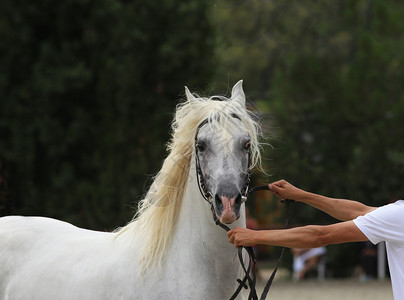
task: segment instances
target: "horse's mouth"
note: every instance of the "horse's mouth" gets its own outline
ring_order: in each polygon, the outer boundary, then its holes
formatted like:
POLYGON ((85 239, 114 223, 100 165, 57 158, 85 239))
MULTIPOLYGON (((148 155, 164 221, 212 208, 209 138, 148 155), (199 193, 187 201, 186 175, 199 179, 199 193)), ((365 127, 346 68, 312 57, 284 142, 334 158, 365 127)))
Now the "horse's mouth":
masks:
POLYGON ((221 223, 228 224, 230 224, 237 220, 240 216, 241 195, 239 195, 235 198, 230 198, 230 199, 226 196, 223 195, 219 197, 217 194, 215 197, 215 208, 216 214, 221 223))

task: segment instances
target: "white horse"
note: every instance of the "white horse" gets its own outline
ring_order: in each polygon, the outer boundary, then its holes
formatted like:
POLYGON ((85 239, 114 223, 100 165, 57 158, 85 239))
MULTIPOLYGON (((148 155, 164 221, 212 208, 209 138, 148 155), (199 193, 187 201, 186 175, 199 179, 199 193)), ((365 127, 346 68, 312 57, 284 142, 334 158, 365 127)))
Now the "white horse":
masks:
POLYGON ((11 216, 0 218, 0 298, 13 300, 26 299, 229 299, 238 285, 235 279, 243 277, 234 246, 228 242, 226 232, 214 223, 210 206, 199 190, 195 167, 196 153, 199 159, 202 178, 218 219, 232 227, 245 225, 245 207, 240 199, 247 172, 260 161, 259 145, 257 138, 259 127, 246 109, 241 80, 233 87, 231 98, 220 97, 200 98, 193 95, 185 88, 187 99, 178 106, 172 127, 173 132, 171 141, 168 146, 169 153, 147 194, 139 205, 139 210, 132 222, 112 233, 86 230, 61 221, 48 218, 11 216))

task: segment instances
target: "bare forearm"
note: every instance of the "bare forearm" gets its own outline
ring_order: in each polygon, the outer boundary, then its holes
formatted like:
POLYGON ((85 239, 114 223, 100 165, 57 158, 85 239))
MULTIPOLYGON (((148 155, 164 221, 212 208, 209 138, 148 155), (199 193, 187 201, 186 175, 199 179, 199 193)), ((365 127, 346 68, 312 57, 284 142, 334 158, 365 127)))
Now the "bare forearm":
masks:
POLYGON ((279 230, 265 230, 257 231, 239 227, 233 229, 228 232, 229 241, 237 247, 242 246, 252 246, 258 244, 263 244, 288 247, 293 248, 312 248, 324 246, 330 244, 358 241, 365 241, 367 238, 352 221, 348 221, 324 226, 315 226, 315 225, 279 230))
POLYGON ((274 194, 283 199, 290 199, 302 202, 321 210, 338 219, 345 221, 354 219, 359 216, 363 215, 375 209, 358 202, 349 200, 331 198, 308 192, 295 187, 286 181, 285 180, 281 180, 268 185, 269 187, 274 194))
POLYGON ((365 205, 359 202, 350 200, 342 199, 331 198, 316 194, 308 192, 304 192, 295 200, 303 202, 316 208, 323 211, 328 214, 339 220, 345 221, 352 220, 359 216, 363 215, 373 210, 374 208, 365 205))
POLYGON ((255 244, 263 244, 279 246, 287 247, 292 248, 312 248, 324 246, 324 241, 322 237, 321 231, 319 226, 306 226, 284 230, 268 230, 256 231, 253 238, 255 244))

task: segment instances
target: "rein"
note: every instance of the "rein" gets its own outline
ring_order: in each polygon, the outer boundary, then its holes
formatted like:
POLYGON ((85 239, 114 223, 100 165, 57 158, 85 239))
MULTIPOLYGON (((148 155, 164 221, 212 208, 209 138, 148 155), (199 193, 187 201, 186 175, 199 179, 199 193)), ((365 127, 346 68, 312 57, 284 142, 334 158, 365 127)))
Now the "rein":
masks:
MULTIPOLYGON (((256 289, 256 258, 252 247, 239 246, 238 249, 238 256, 240 264, 245 274, 243 279, 237 279, 239 285, 234 293, 229 299, 234 300, 243 288, 247 289, 250 288, 248 299, 258 300, 256 289), (249 257, 249 262, 247 266, 244 264, 243 255, 243 249, 246 251, 249 257)), ((212 193, 208 190, 202 171, 198 155, 197 138, 199 130, 202 126, 209 122, 207 118, 199 124, 195 137, 195 150, 196 172, 198 187, 203 198, 209 203, 213 219, 217 225, 227 232, 231 230, 217 218, 214 208, 212 199, 213 197, 212 193)), ((264 190, 269 191, 269 187, 265 185, 254 187, 249 190, 250 176, 250 170, 246 176, 244 187, 243 187, 241 196, 242 202, 246 202, 249 195, 255 192, 264 190)), ((274 270, 267 282, 261 295, 260 300, 265 300, 274 279, 284 253, 284 247, 282 247, 281 253, 274 270)), ((289 212, 290 204, 295 201, 287 199, 281 201, 285 203, 286 211, 286 215, 285 228, 287 228, 289 221, 289 212)), ((247 165, 250 166, 250 160, 247 165)), ((233 116, 237 118, 239 116, 233 116)))
MULTIPOLYGON (((265 300, 272 284, 282 259, 284 253, 285 247, 282 247, 281 252, 275 267, 264 288, 260 298, 259 299, 256 290, 256 258, 252 246, 239 246, 238 249, 238 256, 240 264, 245 274, 243 279, 236 279, 239 285, 229 300, 234 300, 238 295, 243 288, 247 289, 250 288, 248 299, 257 300, 265 300), (243 249, 246 251, 249 257, 249 262, 247 267, 245 266, 242 254, 243 249), (248 282, 248 287, 246 283, 246 282, 248 282), (252 276, 249 274, 252 273, 252 276)), ((224 224, 218 219, 214 210, 213 203, 210 203, 213 218, 216 224, 227 232, 230 231, 230 228, 224 224)), ((290 204, 294 202, 294 200, 286 199, 281 201, 285 204, 286 210, 286 215, 285 228, 289 227, 288 226, 289 220, 289 216, 290 204)), ((255 192, 264 190, 269 191, 268 185, 261 185, 263 186, 258 186, 251 189, 248 194, 251 194, 255 192)))

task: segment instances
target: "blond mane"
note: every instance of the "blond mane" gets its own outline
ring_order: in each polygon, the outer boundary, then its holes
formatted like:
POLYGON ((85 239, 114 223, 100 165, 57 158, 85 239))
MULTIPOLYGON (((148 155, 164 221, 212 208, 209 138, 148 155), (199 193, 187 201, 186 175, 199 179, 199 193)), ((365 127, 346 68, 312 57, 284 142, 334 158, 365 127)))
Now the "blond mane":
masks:
POLYGON ((118 236, 122 234, 128 234, 133 238, 138 238, 142 241, 140 253, 141 272, 160 266, 165 255, 170 246, 174 230, 176 224, 188 178, 192 154, 194 150, 194 140, 198 125, 208 117, 215 127, 220 127, 219 120, 228 119, 232 114, 236 114, 243 123, 251 138, 251 168, 261 163, 259 140, 260 128, 257 122, 253 120, 251 112, 247 111, 244 102, 224 98, 223 101, 212 100, 217 97, 210 98, 196 98, 185 101, 178 105, 172 125, 172 137, 167 146, 168 154, 159 173, 155 176, 154 180, 145 197, 139 203, 138 210, 132 221, 118 231, 118 236))

